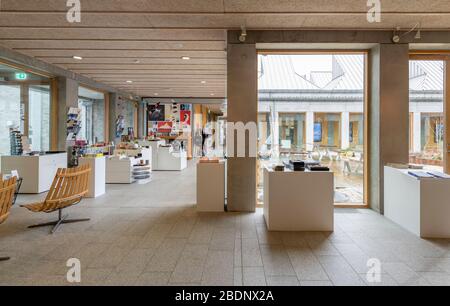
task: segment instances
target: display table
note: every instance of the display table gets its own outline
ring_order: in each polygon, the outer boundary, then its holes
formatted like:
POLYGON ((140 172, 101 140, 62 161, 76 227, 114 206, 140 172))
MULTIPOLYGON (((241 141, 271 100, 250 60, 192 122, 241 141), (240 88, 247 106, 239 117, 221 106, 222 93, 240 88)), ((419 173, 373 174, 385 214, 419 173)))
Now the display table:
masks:
POLYGON ((5 173, 9 173, 14 170, 18 171, 19 175, 23 180, 20 192, 22 194, 36 194, 45 192, 49 190, 56 174, 57 170, 60 168, 67 168, 67 152, 57 152, 36 156, 29 156, 25 155, 21 156, 2 156, 1 161, 1 170, 5 173))
POLYGON ((450 238, 450 179, 430 178, 423 178, 419 179, 413 176, 409 175, 407 169, 399 169, 386 166, 384 169, 384 216, 403 227, 409 231, 423 238, 450 238))
POLYGON ((103 155, 103 157, 79 157, 79 165, 89 165, 91 169, 89 187, 89 191, 87 197, 91 198, 95 198, 105 194, 106 174, 106 159, 103 155))
POLYGON ((264 172, 264 217, 269 231, 334 231, 334 181, 332 172, 296 172, 288 170, 281 172, 274 171, 265 167, 264 172))
POLYGON ((165 140, 140 140, 139 139, 138 144, 143 147, 147 147, 151 149, 152 153, 152 163, 151 163, 153 170, 157 170, 158 168, 158 147, 165 144, 165 140))
POLYGON ((225 205, 225 162, 222 161, 217 163, 197 163, 197 211, 202 212, 223 212, 225 205))
POLYGON ((106 184, 130 184, 134 182, 134 179, 132 174, 134 161, 133 163, 134 158, 128 157, 124 157, 122 158, 118 156, 114 156, 106 159, 106 184))
POLYGON ((174 152, 172 146, 159 146, 157 155, 158 155, 157 167, 153 170, 168 171, 180 171, 187 168, 187 153, 184 151, 174 152))

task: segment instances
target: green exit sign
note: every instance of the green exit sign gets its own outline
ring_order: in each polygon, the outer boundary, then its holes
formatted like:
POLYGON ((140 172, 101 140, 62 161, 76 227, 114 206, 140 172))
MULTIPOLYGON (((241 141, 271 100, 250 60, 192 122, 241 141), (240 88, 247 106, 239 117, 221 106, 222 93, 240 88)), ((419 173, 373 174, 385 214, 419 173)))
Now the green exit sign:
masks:
POLYGON ((15 76, 16 79, 19 80, 26 80, 27 78, 27 74, 25 73, 16 73, 15 76))

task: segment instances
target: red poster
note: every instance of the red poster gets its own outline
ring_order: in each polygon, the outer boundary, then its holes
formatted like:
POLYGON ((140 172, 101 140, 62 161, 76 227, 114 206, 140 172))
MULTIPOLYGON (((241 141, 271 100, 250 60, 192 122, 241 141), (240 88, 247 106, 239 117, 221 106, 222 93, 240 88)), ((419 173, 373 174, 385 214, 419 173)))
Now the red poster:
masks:
POLYGON ((189 127, 191 124, 191 111, 182 110, 181 112, 180 110, 180 122, 182 127, 189 127))
POLYGON ((174 122, 165 121, 161 121, 159 122, 158 123, 158 132, 165 133, 170 133, 172 131, 173 123, 174 122))

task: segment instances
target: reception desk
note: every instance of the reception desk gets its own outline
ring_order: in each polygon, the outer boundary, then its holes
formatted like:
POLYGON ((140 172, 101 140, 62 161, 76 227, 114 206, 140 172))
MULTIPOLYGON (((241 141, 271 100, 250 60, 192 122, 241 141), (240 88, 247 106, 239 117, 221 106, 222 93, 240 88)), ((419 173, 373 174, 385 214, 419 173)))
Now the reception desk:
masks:
POLYGON ((409 174, 407 169, 399 169, 386 166, 384 169, 384 216, 398 224, 407 230, 423 238, 450 238, 450 179, 432 178, 417 178, 409 174))
POLYGON ((67 152, 58 152, 56 153, 49 153, 44 155, 32 156, 22 155, 24 156, 2 156, 1 161, 1 169, 2 173, 9 173, 14 170, 18 171, 19 175, 23 180, 20 191, 23 194, 36 194, 48 191, 50 188, 58 168, 67 168, 67 152))
POLYGON ((333 173, 329 171, 323 172, 310 172, 292 171, 288 170, 278 172, 268 168, 264 168, 264 216, 267 226, 270 231, 334 231, 334 188, 333 173))

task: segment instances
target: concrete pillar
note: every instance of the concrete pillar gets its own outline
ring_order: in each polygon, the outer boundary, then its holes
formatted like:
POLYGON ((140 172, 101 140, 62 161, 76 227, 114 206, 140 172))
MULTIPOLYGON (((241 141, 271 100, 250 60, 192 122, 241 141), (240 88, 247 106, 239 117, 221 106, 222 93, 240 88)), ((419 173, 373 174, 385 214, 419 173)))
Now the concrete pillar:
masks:
POLYGON ((341 149, 344 150, 350 147, 350 116, 349 112, 342 112, 341 117, 341 149))
POLYGON ((413 114, 413 152, 416 153, 420 153, 422 148, 421 143, 421 114, 420 112, 416 112, 414 113, 413 114))
POLYGON ((371 92, 369 108, 370 119, 369 124, 370 141, 369 146, 369 203, 372 208, 383 213, 384 209, 384 166, 388 163, 408 163, 409 156, 409 44, 380 44, 373 48, 370 54, 371 92))
POLYGON ((64 151, 67 150, 67 145, 66 141, 67 137, 67 114, 70 107, 78 108, 78 82, 72 79, 64 77, 60 77, 57 79, 58 93, 58 121, 57 125, 58 129, 58 150, 64 151))
POLYGON ((311 151, 313 150, 314 140, 314 112, 308 111, 306 114, 306 149, 307 151, 311 151))
POLYGON ((120 142, 120 137, 116 138, 116 122, 118 114, 118 111, 117 106, 119 102, 119 95, 116 93, 110 93, 109 100, 109 119, 108 117, 109 123, 109 141, 113 141, 116 144, 120 142))
MULTIPOLYGON (((245 124, 252 123, 257 127, 257 56, 255 44, 228 44, 227 77, 228 122, 235 123, 241 122, 245 124)), ((249 156, 250 141, 256 147, 257 139, 248 139, 248 132, 245 140, 246 152, 245 157, 232 157, 228 153, 227 170, 227 201, 228 211, 244 211, 251 212, 255 211, 256 205, 256 156, 249 156)), ((236 156, 237 148, 237 137, 234 137, 234 156, 236 156)), ((227 146, 230 146, 231 140, 227 136, 227 146)))
POLYGON ((137 134, 139 139, 141 139, 146 136, 147 136, 146 125, 146 105, 142 104, 144 103, 139 103, 138 106, 138 110, 137 108, 138 113, 137 118, 138 116, 138 121, 137 125, 138 127, 137 134))

